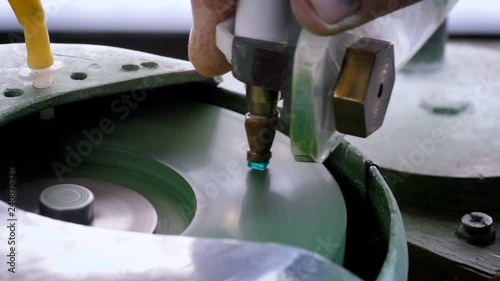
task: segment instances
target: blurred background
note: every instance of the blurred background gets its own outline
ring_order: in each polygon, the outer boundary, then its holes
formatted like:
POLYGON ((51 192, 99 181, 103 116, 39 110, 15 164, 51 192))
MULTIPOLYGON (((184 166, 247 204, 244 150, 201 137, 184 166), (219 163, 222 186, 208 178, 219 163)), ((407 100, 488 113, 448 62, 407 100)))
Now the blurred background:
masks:
MULTIPOLYGON (((59 43, 87 43, 117 46, 149 52, 182 59, 187 59, 187 44, 192 18, 189 0, 151 0, 143 1, 121 0, 41 0, 44 4, 47 22, 51 35, 51 41, 59 43)), ((500 36, 500 0, 460 0, 448 19, 448 28, 451 36, 462 37, 483 37, 500 36)), ((0 43, 23 42, 22 31, 7 1, 0 1, 0 43)))

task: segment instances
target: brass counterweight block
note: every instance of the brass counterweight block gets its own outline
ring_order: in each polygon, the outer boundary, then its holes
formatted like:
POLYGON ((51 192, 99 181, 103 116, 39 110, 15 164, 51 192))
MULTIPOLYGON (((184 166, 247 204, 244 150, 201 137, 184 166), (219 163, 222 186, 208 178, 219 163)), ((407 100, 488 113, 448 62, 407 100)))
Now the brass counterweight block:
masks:
POLYGON ((360 137, 366 137, 380 128, 383 122, 390 99, 395 80, 394 50, 392 43, 365 37, 354 43, 347 49, 337 84, 333 92, 333 100, 335 121, 336 127, 339 132, 360 137))

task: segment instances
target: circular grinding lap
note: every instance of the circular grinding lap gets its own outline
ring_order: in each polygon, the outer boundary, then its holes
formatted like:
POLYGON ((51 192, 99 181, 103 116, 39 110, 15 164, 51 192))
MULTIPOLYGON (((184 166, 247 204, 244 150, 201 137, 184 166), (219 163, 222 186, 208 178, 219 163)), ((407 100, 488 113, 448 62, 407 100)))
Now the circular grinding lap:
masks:
MULTIPOLYGON (((91 190, 95 197, 95 218, 90 225, 107 228, 176 235, 279 243, 298 247, 315 252, 339 263, 343 262, 346 232, 346 209, 343 196, 337 183, 328 170, 321 164, 296 162, 290 150, 290 139, 279 131, 274 141, 270 163, 265 171, 258 171, 247 168, 246 153, 248 146, 244 123, 244 116, 222 108, 193 101, 169 100, 169 92, 150 96, 122 120, 119 114, 112 121, 113 131, 103 135, 101 143, 93 148, 82 164, 64 176, 64 183, 81 185, 91 190)), ((85 115, 85 120, 75 121, 87 109, 76 106, 65 113, 60 111, 58 119, 65 114, 71 122, 58 128, 58 136, 51 140, 56 150, 49 156, 63 164, 68 155, 67 147, 74 148, 86 138, 81 131, 86 130, 97 136, 96 128, 88 124, 99 124, 103 116, 113 117, 109 111, 85 115)), ((43 189, 60 182, 53 180, 40 180, 19 185, 20 207, 36 213, 38 196, 43 189)))
POLYGON ((252 170, 247 167, 246 152, 248 145, 244 125, 244 116, 216 106, 186 101, 180 101, 167 104, 157 104, 140 112, 118 124, 114 132, 105 139, 104 145, 129 150, 159 162, 177 172, 189 183, 196 197, 196 210, 181 204, 176 207, 188 217, 192 217, 192 221, 182 234, 188 236, 235 239, 283 243, 307 249, 341 262, 344 250, 346 226, 346 211, 343 196, 336 181, 323 165, 314 163, 301 163, 294 161, 290 148, 290 139, 278 131, 272 149, 273 156, 267 170, 263 171, 252 170))

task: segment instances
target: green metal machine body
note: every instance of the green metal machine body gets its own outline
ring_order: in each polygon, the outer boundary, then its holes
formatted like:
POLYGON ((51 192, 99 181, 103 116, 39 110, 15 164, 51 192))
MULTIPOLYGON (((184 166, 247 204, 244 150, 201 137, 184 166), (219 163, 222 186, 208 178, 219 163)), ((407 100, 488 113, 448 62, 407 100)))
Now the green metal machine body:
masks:
MULTIPOLYGON (((188 186, 203 184, 203 177, 196 184, 196 175, 186 176, 185 172, 191 169, 189 165, 201 165, 225 159, 219 155, 240 152, 239 143, 229 144, 223 141, 232 139, 232 135, 241 134, 244 140, 243 115, 247 110, 245 97, 219 88, 216 80, 204 78, 196 73, 189 63, 144 53, 109 47, 84 45, 53 45, 54 56, 65 64, 65 68, 54 76, 54 86, 49 89, 38 90, 16 79, 16 70, 24 61, 22 45, 0 45, 0 54, 17 54, 4 59, 5 70, 0 82, 0 133, 2 137, 1 182, 9 182, 6 173, 10 167, 16 167, 20 187, 26 182, 43 178, 91 178, 125 186, 140 193, 154 205, 159 216, 164 215, 167 219, 159 223, 155 233, 168 239, 166 234, 190 236, 204 243, 204 237, 279 243, 298 247, 331 259, 330 268, 338 268, 338 280, 357 280, 352 273, 365 280, 406 280, 408 269, 408 255, 402 218, 395 200, 378 167, 347 142, 343 142, 323 164, 295 163, 291 154, 271 165, 267 174, 253 171, 233 182, 237 186, 245 185, 246 193, 242 201, 234 200, 234 206, 225 210, 242 208, 234 217, 230 212, 221 215, 228 226, 221 226, 219 232, 202 233, 194 227, 210 223, 210 216, 204 221, 200 220, 200 213, 217 211, 216 207, 209 208, 188 186), (270 180, 291 181, 290 186, 297 186, 297 182, 304 183, 291 194, 307 200, 294 202, 293 198, 280 198, 281 190, 270 192, 263 189, 270 180), (49 108, 55 108, 55 120, 40 120, 38 113, 49 108), (320 188, 314 178, 322 178, 318 171, 324 173, 323 178, 332 180, 329 187, 320 188), (293 221, 300 216, 308 217, 305 223, 321 225, 321 231, 293 221), (197 152, 199 163, 187 152, 189 148, 197 152), (239 219, 238 229, 229 228, 233 219, 239 219), (102 132, 102 139, 91 133, 96 127, 102 132), (123 152, 119 149, 135 147, 136 151, 123 152), (282 230, 267 233, 263 227, 282 230), (166 153, 161 155, 156 152, 158 148, 166 149, 166 153), (85 148, 81 136, 87 136, 83 140, 92 145, 85 148), (342 241, 340 245, 331 246, 331 241, 342 241), (346 228, 342 226, 342 217, 347 218, 346 228), (321 237, 321 233, 330 233, 332 236, 321 237), (335 198, 324 203, 321 198, 335 198), (159 123, 164 117, 170 123, 159 123), (342 192, 335 195, 336 187, 342 192), (78 155, 71 155, 72 148, 78 155)), ((282 128, 282 132, 277 135, 277 153, 282 156, 290 152, 279 148, 289 146, 286 129, 282 128)), ((233 190, 219 189, 218 197, 230 196, 233 190)), ((157 235, 150 234, 141 238, 156 241, 157 235)), ((234 170, 236 166, 225 163, 227 169, 234 170)), ((47 223, 48 227, 40 226, 45 231, 54 223, 47 223)), ((5 192, 0 198, 6 202, 5 192)), ((60 233, 69 237, 72 233, 60 233)), ((34 238, 22 238, 36 242, 34 238)), ((47 263, 53 261, 47 256, 47 263)))
POLYGON ((352 136, 346 139, 378 164, 402 210, 408 241, 410 257, 410 280, 497 280, 500 276, 500 242, 498 234, 500 215, 500 193, 499 184, 500 150, 497 142, 500 86, 498 82, 500 41, 496 38, 448 38, 445 23, 412 60, 398 75, 388 113, 383 127, 369 139, 363 140, 352 136), (481 232, 471 235, 463 232, 463 228, 468 226, 467 218, 475 212, 481 212, 485 219, 477 218, 481 225, 481 232))

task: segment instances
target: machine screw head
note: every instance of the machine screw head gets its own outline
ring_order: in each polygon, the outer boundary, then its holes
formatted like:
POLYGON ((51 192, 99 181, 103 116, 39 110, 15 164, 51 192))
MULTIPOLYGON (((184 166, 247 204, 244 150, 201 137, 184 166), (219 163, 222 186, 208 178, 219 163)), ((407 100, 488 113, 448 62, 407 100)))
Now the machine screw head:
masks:
POLYGON ((495 238, 495 230, 493 224, 493 219, 488 215, 484 213, 478 212, 471 212, 462 216, 461 220, 461 224, 457 231, 457 236, 461 238, 466 240, 468 243, 473 244, 485 245, 489 244, 493 242, 495 238))
POLYGON ((469 232, 478 233, 488 232, 489 229, 493 227, 493 219, 489 216, 486 214, 479 212, 472 212, 466 214, 462 216, 461 221, 462 224, 469 232))
POLYGON ((453 116, 460 114, 466 111, 472 107, 470 102, 461 100, 457 100, 453 97, 444 95, 438 96, 431 96, 427 97, 421 102, 420 106, 425 109, 434 114, 440 115, 453 116))

